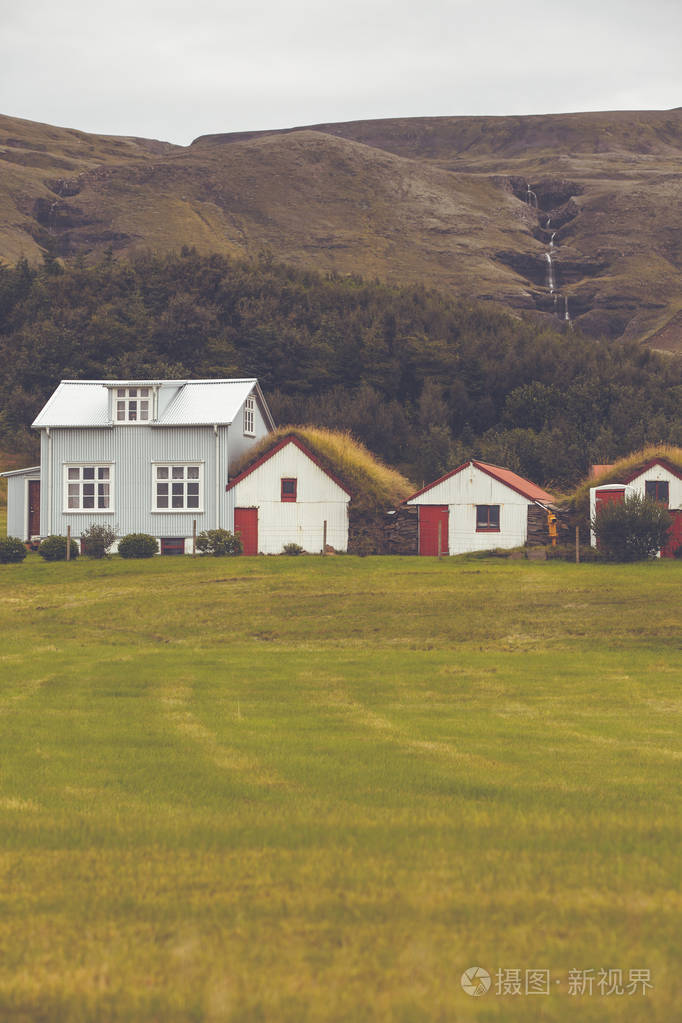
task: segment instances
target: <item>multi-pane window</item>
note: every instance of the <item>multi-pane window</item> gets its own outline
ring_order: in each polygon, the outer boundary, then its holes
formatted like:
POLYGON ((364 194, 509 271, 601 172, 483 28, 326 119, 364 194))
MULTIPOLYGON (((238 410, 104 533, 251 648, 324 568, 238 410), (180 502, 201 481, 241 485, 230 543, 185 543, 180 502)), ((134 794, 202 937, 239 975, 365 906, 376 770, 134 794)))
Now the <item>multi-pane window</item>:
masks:
POLYGON ((253 396, 245 399, 243 414, 244 414, 243 432, 247 435, 255 435, 255 404, 253 396))
POLYGON ((116 405, 115 417, 117 422, 145 422, 150 420, 150 412, 152 397, 152 389, 147 387, 125 387, 116 389, 115 405, 116 405))
POLYGON ((281 478, 281 502, 295 502, 297 499, 297 478, 281 478))
POLYGON ((667 506, 669 502, 669 481, 661 481, 647 480, 645 483, 645 497, 664 503, 667 506))
POLYGON ((500 505, 476 505, 476 531, 500 531, 500 505))
POLYGON ((109 511, 112 506, 112 496, 113 468, 108 465, 68 465, 64 467, 65 479, 64 483, 65 491, 65 511, 109 511))
POLYGON ((202 464, 155 464, 154 469, 154 503, 155 510, 199 510, 201 506, 202 464))

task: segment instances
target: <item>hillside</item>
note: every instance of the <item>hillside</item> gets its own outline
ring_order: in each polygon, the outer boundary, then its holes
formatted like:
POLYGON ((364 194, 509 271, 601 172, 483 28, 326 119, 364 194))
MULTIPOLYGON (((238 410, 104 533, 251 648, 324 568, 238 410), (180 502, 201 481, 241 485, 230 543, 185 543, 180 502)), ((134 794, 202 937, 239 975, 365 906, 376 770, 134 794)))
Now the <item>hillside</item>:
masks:
POLYGON ((0 116, 0 257, 11 263, 22 255, 37 262, 45 250, 60 257, 97 256, 108 249, 125 256, 147 249, 162 252, 193 244, 200 252, 252 257, 266 249, 293 266, 375 277, 394 283, 423 283, 469 299, 481 299, 560 326, 568 319, 589 336, 642 340, 665 351, 682 352, 682 215, 681 190, 682 111, 499 117, 403 119, 320 125, 286 131, 203 136, 187 147, 133 138, 109 138, 0 116))
POLYGON ((353 433, 375 454, 420 485, 471 457, 503 465, 551 489, 575 484, 593 462, 607 462, 652 442, 681 443, 682 360, 666 358, 631 342, 587 339, 578 330, 561 333, 421 287, 397 287, 295 269, 268 258, 241 260, 184 249, 180 255, 133 256, 129 261, 103 258, 90 267, 75 262, 62 268, 54 261, 33 269, 26 261, 0 271, 0 445, 8 452, 24 451, 32 465, 37 441, 30 424, 61 378, 258 377, 277 422, 317 425, 353 433))

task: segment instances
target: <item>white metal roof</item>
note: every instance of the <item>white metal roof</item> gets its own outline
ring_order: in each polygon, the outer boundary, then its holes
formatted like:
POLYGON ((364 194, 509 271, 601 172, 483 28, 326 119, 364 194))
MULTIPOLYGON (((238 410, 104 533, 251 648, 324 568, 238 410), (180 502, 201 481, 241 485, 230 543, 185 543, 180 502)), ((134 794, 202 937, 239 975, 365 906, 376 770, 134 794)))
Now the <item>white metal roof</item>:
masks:
POLYGON ((95 427, 112 425, 109 407, 109 390, 114 387, 142 386, 174 389, 176 393, 157 420, 158 425, 197 425, 230 424, 248 396, 255 388, 267 419, 272 420, 256 379, 183 380, 105 380, 62 381, 32 424, 34 428, 55 427, 95 427))
POLYGON ((232 422, 246 399, 258 383, 254 378, 245 380, 231 380, 197 381, 186 382, 178 391, 158 420, 159 425, 199 425, 232 422))
POLYGON ((16 476, 32 474, 40 472, 40 465, 0 473, 0 477, 7 478, 16 476))

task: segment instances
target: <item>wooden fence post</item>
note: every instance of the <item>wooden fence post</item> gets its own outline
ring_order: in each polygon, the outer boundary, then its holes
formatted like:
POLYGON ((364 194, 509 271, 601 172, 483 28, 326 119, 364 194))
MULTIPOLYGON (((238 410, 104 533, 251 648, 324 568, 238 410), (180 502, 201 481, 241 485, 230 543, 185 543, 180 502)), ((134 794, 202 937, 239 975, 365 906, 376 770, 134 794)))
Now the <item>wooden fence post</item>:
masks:
POLYGON ((197 524, 195 518, 193 521, 192 546, 192 556, 196 558, 196 550, 197 528, 197 524))
POLYGON ((576 525, 575 530, 575 561, 577 565, 580 561, 580 529, 579 525, 576 525))
POLYGON ((442 543, 442 522, 439 520, 437 528, 437 548, 438 558, 441 559, 442 543))
POLYGON ((71 560, 71 526, 67 525, 66 550, 66 560, 67 562, 71 560))
POLYGON ((323 525, 323 547, 322 552, 323 556, 326 556, 327 538, 327 520, 324 520, 323 525))

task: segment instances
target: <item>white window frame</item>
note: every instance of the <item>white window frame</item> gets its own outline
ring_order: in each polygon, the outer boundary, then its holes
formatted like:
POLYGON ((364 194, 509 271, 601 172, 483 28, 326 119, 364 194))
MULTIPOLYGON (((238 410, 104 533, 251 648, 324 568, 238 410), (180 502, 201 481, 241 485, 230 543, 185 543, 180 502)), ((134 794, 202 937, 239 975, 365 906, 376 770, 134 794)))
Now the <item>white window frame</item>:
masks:
POLYGON ((255 436, 255 400, 253 396, 250 396, 245 399, 243 410, 243 432, 245 436, 255 436))
POLYGON ((108 462, 71 462, 63 464, 63 514, 86 514, 97 515, 114 513, 114 463, 108 462), (84 498, 83 487, 94 484, 93 501, 95 505, 100 500, 99 485, 108 484, 109 490, 107 507, 94 506, 90 508, 83 505, 84 498), (70 500, 74 495, 70 492, 78 487, 78 507, 70 507, 70 500), (92 478, 84 478, 84 470, 92 470, 94 474, 92 478), (108 477, 99 476, 104 471, 108 472, 108 477), (73 475, 77 472, 78 476, 73 475))
POLYGON ((201 514, 204 510, 204 461, 169 461, 165 460, 152 462, 152 505, 152 512, 162 514, 201 514), (188 497, 193 495, 188 494, 188 485, 198 483, 198 506, 187 506, 188 497), (182 495, 183 503, 181 507, 172 507, 173 496, 173 486, 174 482, 177 486, 182 483, 182 495), (168 492, 166 496, 168 500, 168 507, 159 506, 159 484, 167 484, 168 492), (190 469, 198 469, 198 475, 196 479, 187 475, 190 469), (166 479, 159 477, 159 469, 169 471, 166 479), (183 470, 182 478, 177 471, 175 480, 173 470, 183 470))
POLYGON ((112 388, 112 420, 116 424, 148 425, 154 419, 154 388, 147 386, 126 386, 112 388), (142 410, 141 406, 144 401, 147 405, 146 417, 142 418, 142 410))

